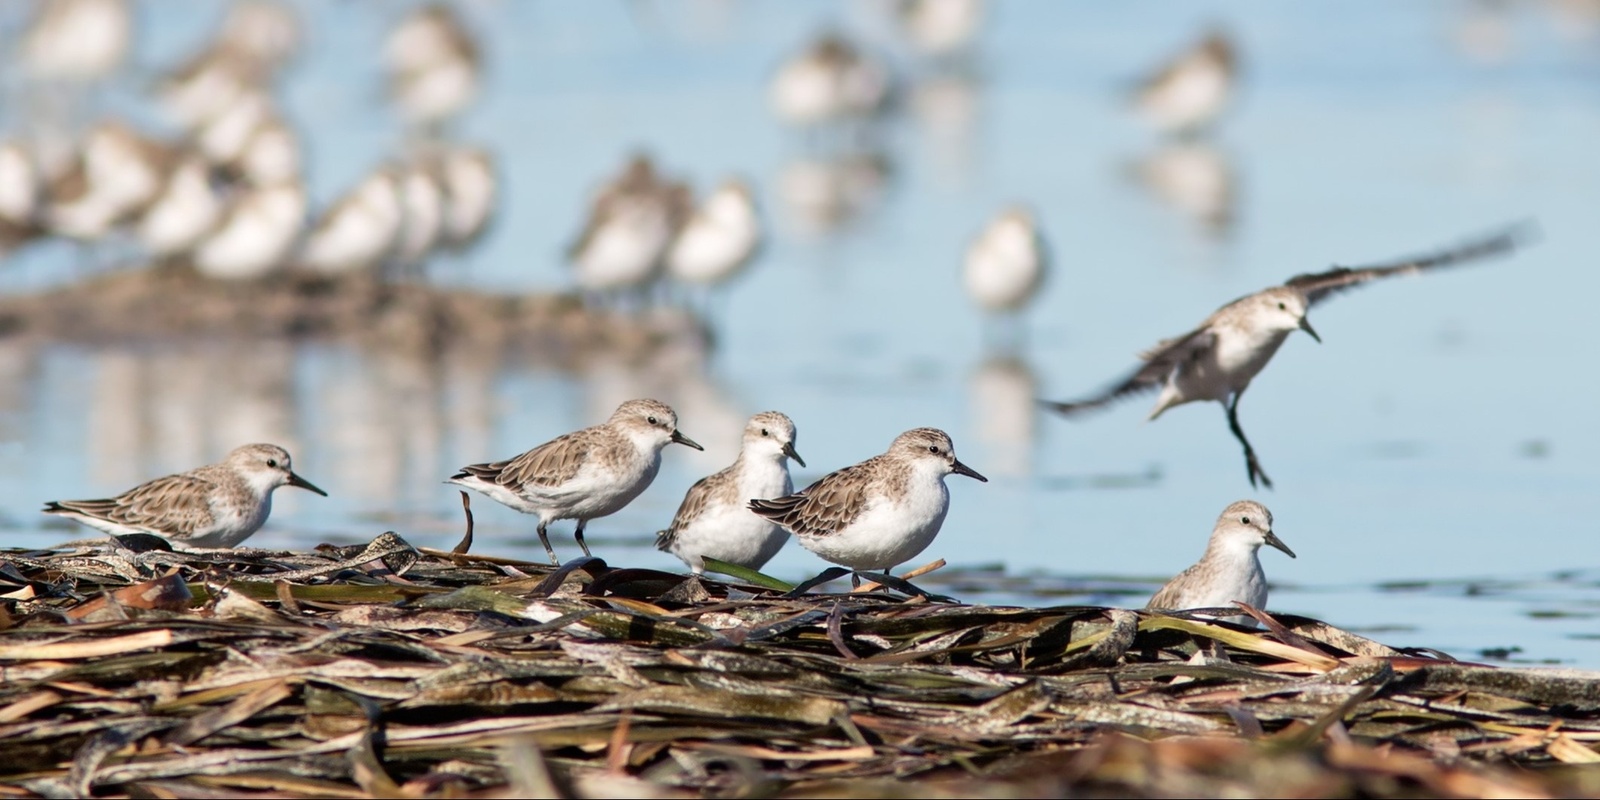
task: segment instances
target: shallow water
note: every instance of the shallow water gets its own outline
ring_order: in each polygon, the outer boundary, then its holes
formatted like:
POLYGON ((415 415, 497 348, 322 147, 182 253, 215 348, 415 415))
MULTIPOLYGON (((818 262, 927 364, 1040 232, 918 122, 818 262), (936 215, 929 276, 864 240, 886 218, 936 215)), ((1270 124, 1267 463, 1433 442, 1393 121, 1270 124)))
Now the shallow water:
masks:
MULTIPOLYGON (((953 505, 942 536, 920 559, 1005 566, 954 592, 965 600, 1140 603, 1158 581, 1194 561, 1220 508, 1243 496, 1264 500, 1298 559, 1263 553, 1277 608, 1470 658, 1504 647, 1514 659, 1600 666, 1596 522, 1600 484, 1591 337, 1600 168, 1591 156, 1600 116, 1600 6, 1556 1, 1395 3, 995 4, 971 62, 942 70, 906 52, 877 3, 464 3, 465 12, 487 36, 488 90, 458 135, 496 148, 508 186, 497 226, 474 254, 433 265, 433 280, 512 290, 563 288, 562 248, 578 228, 586 193, 638 146, 702 189, 736 171, 755 180, 774 233, 759 264, 713 306, 714 352, 675 352, 644 365, 597 362, 576 375, 454 352, 433 360, 326 344, 188 342, 97 346, 0 340, 0 513, 10 544, 37 546, 79 535, 35 515, 42 500, 112 494, 150 477, 208 462, 244 440, 278 441, 332 498, 280 491, 272 521, 251 543, 273 546, 355 541, 392 528, 417 545, 449 546, 460 534, 459 498, 439 481, 461 464, 504 457, 606 416, 620 399, 651 394, 672 403, 706 454, 670 449, 656 484, 628 509, 590 525, 589 540, 610 562, 669 568, 677 562, 648 546, 692 481, 731 460, 744 417, 767 407, 786 411, 800 426, 798 484, 880 451, 899 430, 926 424, 945 428, 988 485, 952 477, 953 505), (1245 397, 1240 414, 1278 489, 1252 492, 1219 407, 1193 404, 1142 424, 1148 398, 1072 423, 1034 411, 1033 398, 1087 394, 1132 368, 1134 352, 1187 329, 1223 302, 1304 271, 1419 252, 1513 220, 1537 219, 1543 241, 1513 258, 1354 291, 1312 312, 1325 345, 1295 335, 1245 397), (768 114, 763 89, 779 57, 831 22, 890 53, 907 85, 902 108, 877 129, 833 140, 787 131, 768 114), (1125 110, 1117 90, 1214 20, 1240 39, 1248 75, 1240 104, 1210 141, 1163 144, 1125 110), (1036 208, 1055 254, 1055 272, 1010 352, 962 296, 956 273, 965 242, 999 207, 1018 200, 1036 208), (1067 576, 1135 576, 1102 586, 1067 576)), ((325 203, 402 143, 397 122, 381 101, 375 51, 395 4, 302 4, 314 40, 287 82, 285 103, 312 147, 312 198, 325 203)), ((176 61, 212 24, 185 4, 143 3, 139 61, 152 68, 176 61)), ((19 293, 71 279, 78 253, 56 243, 25 252, 0 270, 0 289, 19 293)), ((476 497, 480 551, 531 557, 539 551, 531 520, 476 497)), ((98 107, 149 119, 133 79, 105 94, 98 107)), ((824 565, 792 546, 767 571, 796 579, 824 565)), ((4 104, 6 128, 25 127, 25 105, 4 104)), ((564 556, 576 553, 566 522, 553 537, 564 556)))

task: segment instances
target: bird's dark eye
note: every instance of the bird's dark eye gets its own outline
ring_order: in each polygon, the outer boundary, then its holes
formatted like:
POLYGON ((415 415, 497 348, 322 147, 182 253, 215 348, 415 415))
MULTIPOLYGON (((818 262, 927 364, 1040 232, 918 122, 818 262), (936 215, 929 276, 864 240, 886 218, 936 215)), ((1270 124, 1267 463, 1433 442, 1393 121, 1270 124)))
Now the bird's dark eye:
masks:
POLYGON ((1250 525, 1250 518, 1247 516, 1241 518, 1241 523, 1245 525, 1250 525))
POLYGON ((647 421, 650 425, 654 425, 658 424, 658 419, 654 416, 648 416, 647 421))
POLYGON ((762 437, 767 437, 770 435, 768 429, 764 428, 760 432, 762 437))
POLYGON ((940 452, 940 448, 936 445, 929 445, 928 449, 930 453, 938 454, 940 452))
POLYGON ((270 468, 276 468, 280 465, 276 459, 267 459, 267 466, 270 468))
POLYGON ((1277 307, 1281 310, 1286 310, 1286 306, 1284 302, 1279 302, 1277 307))

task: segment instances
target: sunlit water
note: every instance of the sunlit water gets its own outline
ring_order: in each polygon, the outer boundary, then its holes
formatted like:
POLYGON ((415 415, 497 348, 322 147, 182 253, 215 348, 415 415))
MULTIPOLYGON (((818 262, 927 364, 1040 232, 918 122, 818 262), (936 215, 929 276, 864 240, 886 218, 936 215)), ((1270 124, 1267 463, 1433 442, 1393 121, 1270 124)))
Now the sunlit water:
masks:
MULTIPOLYGON (((12 545, 40 546, 78 535, 35 514, 42 500, 110 495, 144 479, 208 462, 245 440, 282 442, 330 499, 284 489, 256 545, 280 547, 358 541, 392 528, 417 545, 450 546, 460 535, 459 497, 439 482, 461 464, 502 458, 604 417, 626 397, 660 396, 708 451, 668 450, 658 482, 628 509, 590 525, 589 540, 612 563, 671 568, 678 562, 649 548, 691 482, 732 459, 744 417, 772 407, 800 426, 798 484, 881 451, 898 431, 925 424, 945 428, 989 484, 951 477, 952 509, 941 538, 919 559, 1004 567, 959 585, 966 600, 1140 604, 1157 582, 1195 560, 1219 509, 1242 496, 1266 501, 1297 560, 1266 550, 1274 608, 1473 658, 1500 647, 1517 659, 1600 666, 1596 519, 1600 498, 1593 344, 1600 199, 1600 16, 1593 3, 997 4, 969 63, 932 66, 900 45, 879 4, 479 2, 463 6, 487 39, 488 91, 456 135, 497 149, 507 186, 497 227, 470 258, 434 264, 433 280, 509 290, 555 290, 567 285, 560 252, 579 227, 587 193, 639 146, 703 190, 732 172, 755 179, 774 234, 757 267, 712 307, 717 348, 644 365, 599 362, 574 375, 458 351, 433 360, 318 343, 259 342, 104 345, 0 340, 0 516, 12 545), (1087 394, 1131 369, 1135 352, 1190 327, 1223 302, 1304 271, 1418 252, 1516 219, 1537 219, 1543 241, 1512 259, 1355 291, 1313 311, 1324 345, 1295 335, 1244 398, 1240 414, 1278 490, 1253 492, 1219 406, 1190 405, 1143 424, 1149 398, 1073 423, 1035 412, 1033 398, 1087 394), (779 58, 831 22, 875 44, 907 79, 900 109, 876 130, 829 138, 788 132, 769 115, 763 89, 779 58), (1248 75, 1242 101, 1212 140, 1166 145, 1128 115, 1118 90, 1214 20, 1240 39, 1248 75), (997 209, 1016 200, 1036 208, 1055 254, 1055 271, 1012 353, 963 298, 956 275, 965 242, 997 209)), ((375 51, 399 4, 304 4, 313 41, 287 82, 285 103, 311 144, 313 198, 326 203, 402 143, 395 117, 383 104, 375 51)), ((144 3, 139 59, 150 70, 176 61, 213 22, 189 4, 144 3)), ((537 558, 533 520, 477 497, 478 551, 537 558)), ((56 243, 26 252, 0 271, 0 289, 22 293, 71 278, 77 253, 56 243)), ((99 106, 154 123, 131 77, 99 106)), ((825 565, 791 545, 767 569, 797 579, 825 565)), ((552 536, 563 555, 576 554, 566 522, 552 536)), ((6 104, 7 127, 24 127, 24 106, 6 104)))

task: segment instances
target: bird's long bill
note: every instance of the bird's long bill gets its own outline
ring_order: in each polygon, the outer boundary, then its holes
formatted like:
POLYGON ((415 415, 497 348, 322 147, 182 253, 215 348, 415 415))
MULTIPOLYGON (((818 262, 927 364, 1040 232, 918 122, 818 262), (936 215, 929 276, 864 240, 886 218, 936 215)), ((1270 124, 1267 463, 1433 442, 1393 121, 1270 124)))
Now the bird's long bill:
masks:
POLYGON ((958 460, 955 460, 952 464, 952 470, 955 474, 959 474, 979 480, 981 482, 988 482, 987 478, 958 460))
POLYGON ((697 450, 704 451, 703 447, 691 439, 681 434, 681 432, 674 430, 671 436, 671 442, 687 446, 697 450))
POLYGON ((1274 533, 1269 531, 1265 537, 1265 544, 1273 547, 1287 554, 1292 558, 1297 558, 1294 552, 1274 533))
POLYGON ((1306 317, 1302 316, 1299 321, 1299 328, 1307 333, 1320 344, 1322 341, 1320 337, 1311 325, 1306 317))
POLYGON ((305 489, 325 497, 328 496, 327 493, 295 473, 291 471, 288 476, 287 485, 305 489))
POLYGON ((795 461, 802 467, 807 466, 803 459, 800 457, 791 443, 785 443, 782 448, 782 453, 787 457, 795 461))

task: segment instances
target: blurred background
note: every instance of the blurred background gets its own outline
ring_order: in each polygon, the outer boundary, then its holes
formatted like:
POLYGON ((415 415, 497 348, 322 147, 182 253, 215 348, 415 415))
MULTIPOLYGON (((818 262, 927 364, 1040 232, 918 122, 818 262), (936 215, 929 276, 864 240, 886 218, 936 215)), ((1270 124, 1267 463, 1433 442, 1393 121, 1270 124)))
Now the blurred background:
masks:
MULTIPOLYGON (((569 293, 668 336, 653 349, 559 361, 456 341, 439 348, 373 345, 373 337, 80 336, 18 329, 0 337, 0 520, 9 546, 40 547, 89 534, 37 514, 44 500, 103 496, 213 460, 249 440, 282 443, 329 499, 285 489, 255 547, 361 542, 388 528, 415 544, 449 548, 461 535, 460 498, 440 482, 462 464, 501 459, 604 417, 624 398, 658 396, 707 452, 670 448, 655 484, 623 512, 591 523, 586 538, 612 564, 682 569, 650 545, 694 480, 731 462, 749 414, 781 409, 799 426, 797 486, 879 452, 905 428, 941 426, 988 485, 951 477, 951 515, 924 559, 951 562, 926 582, 971 602, 1142 604, 1151 590, 1199 557, 1215 517, 1232 499, 1261 499, 1299 559, 1264 551, 1274 610, 1311 615, 1402 645, 1438 647, 1459 656, 1600 666, 1600 466, 1592 345, 1600 199, 1600 3, 1584 0, 1269 3, 785 2, 255 2, 74 0, 1 5, 0 298, 20 309, 51 293, 173 263, 234 283, 291 270, 511 294, 569 293), (1083 397, 1122 377, 1156 340, 1186 332, 1222 303, 1304 272, 1422 252, 1526 218, 1538 221, 1542 241, 1510 258, 1351 291, 1310 314, 1325 344, 1295 334, 1242 400, 1241 417, 1277 490, 1253 492, 1220 407, 1194 403, 1144 424, 1151 397, 1078 421, 1038 412, 1033 400, 1083 397), (729 180, 742 181, 758 213, 759 247, 724 271, 651 283, 584 249, 586 228, 619 207, 659 272, 670 232, 729 180), (986 294, 963 278, 970 247, 1007 208, 1047 256, 1011 293, 986 294)), ((476 496, 477 552, 542 560, 532 519, 476 496)), ((797 580, 826 565, 792 543, 764 571, 797 580)), ((565 559, 577 555, 566 521, 550 537, 565 559)))

